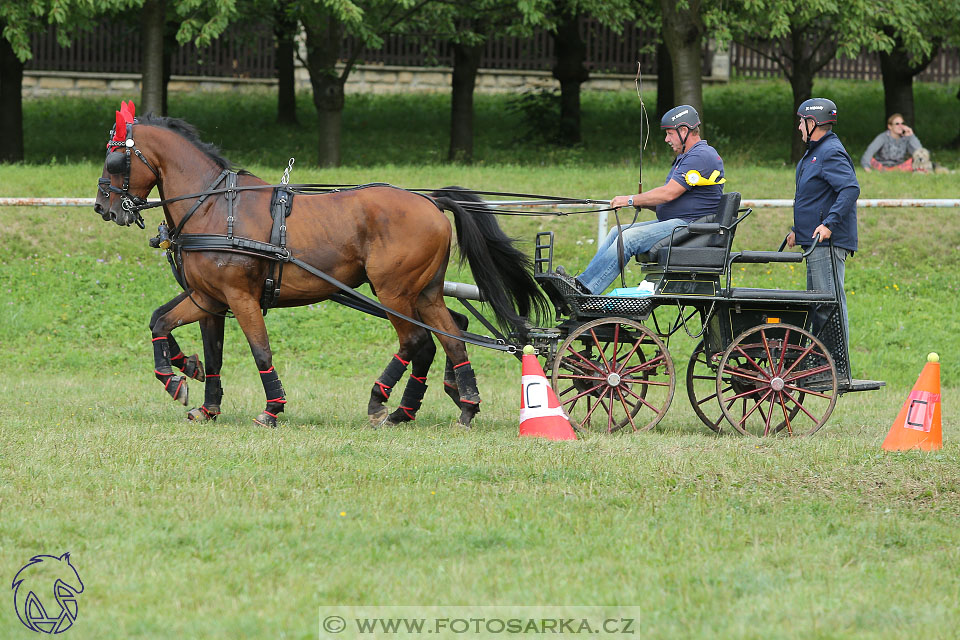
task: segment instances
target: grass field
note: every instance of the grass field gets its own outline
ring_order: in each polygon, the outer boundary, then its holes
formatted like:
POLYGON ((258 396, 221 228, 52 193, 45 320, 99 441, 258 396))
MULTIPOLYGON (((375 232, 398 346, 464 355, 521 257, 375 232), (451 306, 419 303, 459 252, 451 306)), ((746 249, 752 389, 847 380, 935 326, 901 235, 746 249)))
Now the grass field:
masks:
MULTIPOLYGON (((224 367, 224 413, 214 425, 190 424, 153 378, 147 321, 152 310, 178 292, 163 256, 145 245, 150 233, 105 223, 89 209, 0 209, 0 395, 0 573, 10 578, 32 555, 70 553, 86 587, 70 638, 314 638, 322 605, 629 605, 642 607, 638 632, 649 638, 952 638, 960 621, 955 604, 960 591, 960 449, 956 441, 960 340, 957 336, 960 219, 950 210, 861 209, 861 250, 847 265, 855 376, 887 380, 883 391, 843 396, 827 426, 813 438, 764 440, 712 435, 696 420, 679 383, 672 408, 656 431, 559 443, 517 439, 519 363, 499 353, 471 350, 485 404, 472 432, 453 426, 457 411, 440 391, 438 367, 415 425, 372 431, 363 415, 370 385, 394 350, 395 338, 386 323, 327 303, 267 315, 276 365, 289 395, 288 411, 276 432, 255 429, 250 419, 262 409, 263 392, 247 346, 234 321, 227 324, 224 367), (885 454, 879 446, 931 350, 941 353, 945 447, 937 453, 885 454)), ((336 182, 388 181, 411 187, 462 183, 469 187, 604 197, 630 190, 637 167, 617 160, 598 165, 559 162, 543 167, 516 157, 511 165, 372 164, 322 172, 297 165, 294 180, 336 182)), ((0 169, 0 195, 92 196, 99 166, 90 161, 97 153, 0 169)), ((529 243, 538 228, 556 228, 558 261, 582 269, 591 255, 596 220, 586 217, 502 220, 509 232, 529 243)), ((733 160, 726 173, 745 197, 792 197, 792 169, 733 160)), ((958 197, 955 176, 900 176, 884 179, 862 175, 863 196, 958 197)), ((788 227, 789 210, 759 210, 737 234, 737 248, 775 248, 788 227)), ((739 284, 801 287, 803 271, 784 268, 741 271, 739 284)), ((249 148, 236 153, 265 178, 279 177, 284 151, 249 148)), ((0 610, 0 638, 28 637, 8 601, 0 610)), ((176 332, 187 353, 200 349, 197 329, 189 326, 176 332)), ((692 341, 676 339, 669 346, 682 372, 692 341)), ((27 109, 33 122, 63 107, 42 101, 27 109)), ((649 162, 651 177, 663 176, 660 158, 649 162)), ((470 280, 452 264, 448 279, 470 280)))

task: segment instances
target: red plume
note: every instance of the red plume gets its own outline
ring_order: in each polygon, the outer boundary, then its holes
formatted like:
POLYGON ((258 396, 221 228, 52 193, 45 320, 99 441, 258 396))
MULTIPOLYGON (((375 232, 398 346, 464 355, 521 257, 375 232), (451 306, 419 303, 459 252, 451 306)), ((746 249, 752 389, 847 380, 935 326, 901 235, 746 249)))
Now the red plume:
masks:
POLYGON ((116 141, 123 141, 126 137, 126 120, 123 114, 119 110, 116 113, 116 122, 113 140, 116 141))
POLYGON ((135 116, 135 107, 132 100, 128 102, 121 102, 121 108, 120 112, 124 115, 128 123, 133 123, 135 116))

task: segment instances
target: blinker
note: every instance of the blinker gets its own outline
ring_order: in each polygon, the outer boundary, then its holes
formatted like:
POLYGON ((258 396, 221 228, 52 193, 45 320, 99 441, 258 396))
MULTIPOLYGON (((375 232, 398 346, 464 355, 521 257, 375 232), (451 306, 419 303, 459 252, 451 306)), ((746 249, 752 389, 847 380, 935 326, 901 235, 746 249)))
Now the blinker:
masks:
POLYGON ((122 174, 126 166, 126 156, 122 152, 114 151, 107 155, 105 163, 105 167, 108 173, 116 175, 122 174))

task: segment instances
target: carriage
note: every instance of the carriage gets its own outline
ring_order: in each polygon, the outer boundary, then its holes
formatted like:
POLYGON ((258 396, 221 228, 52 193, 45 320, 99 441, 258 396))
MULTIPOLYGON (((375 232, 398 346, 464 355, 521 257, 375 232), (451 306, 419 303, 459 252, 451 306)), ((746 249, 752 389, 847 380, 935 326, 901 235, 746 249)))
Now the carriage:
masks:
POLYGON ((671 405, 677 385, 674 357, 667 348, 671 337, 681 330, 699 341, 689 357, 684 387, 695 414, 710 429, 718 433, 728 425, 745 435, 812 435, 827 421, 842 393, 879 389, 885 382, 852 379, 839 300, 833 292, 736 287, 732 283, 733 268, 742 264, 800 263, 807 254, 784 250, 786 240, 776 251, 732 251, 736 230, 753 210, 740 208, 740 193, 724 193, 716 214, 679 228, 638 260, 653 293, 645 296, 585 295, 553 271, 553 231, 537 233, 533 274, 556 308, 558 323, 555 327, 534 329, 528 337, 546 362, 552 386, 575 427, 585 431, 649 430, 658 424, 671 405))
MULTIPOLYGON (((447 356, 444 389, 461 411, 459 422, 467 427, 479 409, 480 397, 465 343, 517 353, 517 342, 531 342, 546 360, 555 390, 576 428, 606 431, 651 429, 663 418, 675 395, 676 371, 667 344, 679 330, 701 339, 690 358, 685 384, 693 409, 708 428, 719 432, 725 421, 744 434, 812 434, 824 424, 842 393, 880 388, 882 381, 852 380, 839 302, 833 293, 733 287, 732 270, 736 263, 800 262, 804 256, 792 251, 732 251, 733 235, 751 211, 740 211, 740 194, 725 194, 715 215, 676 229, 667 241, 642 257, 645 279, 654 289, 648 297, 583 295, 553 271, 553 232, 538 233, 533 265, 502 231, 479 194, 459 189, 407 190, 385 185, 306 185, 270 184, 234 167, 185 122, 167 118, 135 118, 133 103, 121 103, 110 137, 94 210, 120 226, 143 225, 141 210, 163 206, 164 216, 154 246, 165 247, 183 292, 156 310, 150 322, 155 375, 173 400, 189 404, 188 377, 204 382, 204 403, 186 414, 193 420, 214 420, 220 411, 224 317, 232 311, 248 340, 266 393, 266 407, 254 422, 272 428, 287 401, 273 358, 263 318, 269 308, 301 306, 328 298, 390 320, 398 335, 399 349, 373 385, 366 413, 374 425, 413 421, 426 391, 426 377, 437 349, 430 334, 437 337, 447 356), (461 256, 469 263, 477 287, 444 283, 453 230, 440 211, 451 210, 461 256), (171 331, 194 321, 200 324, 206 364, 181 352, 171 331), (466 317, 448 312, 443 295, 457 296, 496 338, 466 333, 466 317), (553 327, 531 327, 523 321, 552 302, 558 321, 553 327), (503 335, 466 301, 484 297, 501 328, 513 327, 513 335, 503 335), (410 364, 411 370, 398 408, 390 414, 385 403, 410 364), (354 290, 368 282, 379 302, 354 290), (146 197, 156 185, 163 199, 149 203, 146 197)), ((548 200, 595 204, 606 203, 568 198, 548 200)))

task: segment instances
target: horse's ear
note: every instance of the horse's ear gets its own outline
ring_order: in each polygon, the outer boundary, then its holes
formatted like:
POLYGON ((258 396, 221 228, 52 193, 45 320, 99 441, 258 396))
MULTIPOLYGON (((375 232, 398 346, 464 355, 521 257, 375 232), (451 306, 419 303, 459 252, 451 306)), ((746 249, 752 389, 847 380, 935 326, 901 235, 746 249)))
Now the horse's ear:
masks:
POLYGON ((113 140, 118 141, 123 141, 126 136, 126 121, 123 115, 120 111, 116 111, 116 124, 114 132, 113 140))

